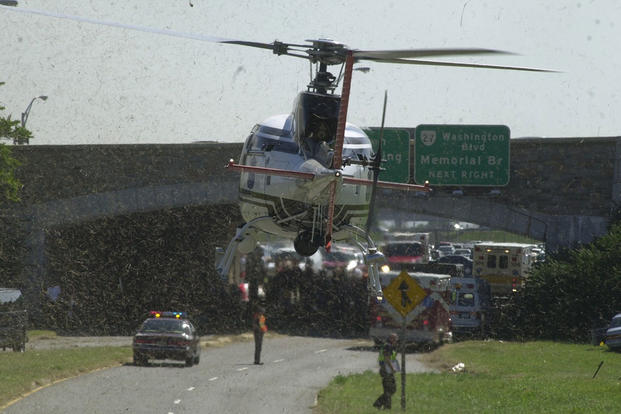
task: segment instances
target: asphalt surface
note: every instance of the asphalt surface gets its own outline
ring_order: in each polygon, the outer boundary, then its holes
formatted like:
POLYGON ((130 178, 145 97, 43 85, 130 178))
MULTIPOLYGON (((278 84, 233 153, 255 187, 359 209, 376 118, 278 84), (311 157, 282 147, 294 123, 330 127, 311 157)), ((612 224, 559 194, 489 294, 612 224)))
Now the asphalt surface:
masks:
MULTIPOLYGON (((318 393, 335 375, 377 370, 377 352, 371 347, 371 341, 279 336, 264 338, 262 358, 264 365, 252 365, 254 345, 252 341, 232 343, 225 346, 203 348, 200 364, 189 368, 184 367, 182 363, 159 361, 147 367, 138 367, 130 364, 94 372, 60 382, 39 390, 7 408, 4 413, 52 414, 57 413, 161 413, 165 414, 192 413, 311 413, 318 393)), ((408 354, 406 368, 408 373, 427 371, 414 354, 408 354)), ((370 403, 377 397, 370 394, 370 403)))

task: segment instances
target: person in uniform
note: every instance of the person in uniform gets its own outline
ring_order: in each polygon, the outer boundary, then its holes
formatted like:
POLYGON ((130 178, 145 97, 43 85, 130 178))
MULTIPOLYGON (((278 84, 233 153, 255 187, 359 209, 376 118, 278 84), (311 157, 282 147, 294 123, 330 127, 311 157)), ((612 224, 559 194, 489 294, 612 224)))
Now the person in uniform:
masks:
POLYGON ((396 357, 396 344, 398 337, 396 333, 391 333, 386 343, 382 345, 378 358, 380 369, 380 375, 382 379, 383 392, 374 403, 373 406, 379 409, 384 408, 391 409, 391 402, 392 396, 396 391, 395 372, 397 368, 396 357))
POLYGON ((267 330, 267 326, 265 322, 266 319, 264 313, 264 309, 259 305, 253 315, 253 330, 255 345, 254 364, 259 365, 264 365, 260 360, 261 351, 262 347, 263 335, 267 330))

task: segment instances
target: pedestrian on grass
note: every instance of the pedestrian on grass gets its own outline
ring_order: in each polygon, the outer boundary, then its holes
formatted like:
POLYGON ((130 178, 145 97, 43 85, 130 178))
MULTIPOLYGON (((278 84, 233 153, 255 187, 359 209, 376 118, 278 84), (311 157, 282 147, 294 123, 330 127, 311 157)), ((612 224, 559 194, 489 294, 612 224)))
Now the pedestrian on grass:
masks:
POLYGON ((391 333, 388 338, 387 342, 382 345, 378 358, 380 369, 380 375, 382 378, 382 382, 383 392, 374 403, 373 406, 379 409, 384 408, 391 409, 391 400, 392 396, 396 391, 395 372, 399 370, 396 358, 396 344, 398 337, 396 333, 391 333))

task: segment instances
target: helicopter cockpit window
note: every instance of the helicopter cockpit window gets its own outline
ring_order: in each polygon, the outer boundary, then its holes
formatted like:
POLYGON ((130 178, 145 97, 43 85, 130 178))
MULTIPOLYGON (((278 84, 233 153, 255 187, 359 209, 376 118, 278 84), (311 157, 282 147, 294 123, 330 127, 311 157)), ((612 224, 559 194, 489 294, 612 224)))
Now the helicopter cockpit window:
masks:
POLYGON ((316 142, 325 142, 331 145, 335 139, 336 129, 336 120, 321 116, 313 113, 309 121, 307 128, 307 136, 316 142))
POLYGON ((298 96, 294 110, 296 117, 296 122, 297 128, 296 135, 296 139, 306 155, 317 160, 323 165, 328 168, 332 165, 332 155, 336 134, 340 101, 340 96, 318 94, 310 92, 302 92, 298 96))
POLYGON ((259 126, 255 131, 248 145, 249 151, 260 152, 278 151, 280 152, 293 153, 293 154, 298 152, 298 146, 296 142, 294 142, 289 132, 284 131, 281 129, 265 126, 259 126))

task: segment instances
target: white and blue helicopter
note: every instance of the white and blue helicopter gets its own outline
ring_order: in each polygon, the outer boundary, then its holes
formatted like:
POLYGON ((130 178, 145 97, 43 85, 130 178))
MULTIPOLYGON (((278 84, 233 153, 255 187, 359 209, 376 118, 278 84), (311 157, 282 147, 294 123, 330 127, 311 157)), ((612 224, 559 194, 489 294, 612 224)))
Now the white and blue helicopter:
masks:
POLYGON ((381 141, 386 107, 386 94, 378 150, 374 152, 369 138, 359 127, 346 122, 350 88, 354 64, 363 61, 387 63, 544 72, 555 72, 546 69, 428 60, 435 57, 504 54, 509 52, 477 48, 408 49, 396 50, 358 50, 329 39, 308 40, 303 45, 276 41, 267 43, 223 38, 122 24, 37 10, 0 6, 0 10, 40 15, 209 42, 238 45, 269 50, 275 54, 307 59, 310 65, 311 78, 306 90, 298 94, 291 113, 273 116, 255 125, 246 140, 238 164, 231 160, 226 167, 240 172, 239 203, 244 224, 240 226, 216 265, 219 274, 226 278, 237 253, 247 253, 255 249, 258 232, 263 232, 294 241, 295 250, 302 256, 311 256, 320 246, 329 251, 333 243, 344 242, 357 245, 361 250, 369 270, 368 287, 370 295, 381 299, 383 295, 379 279, 379 266, 384 263, 384 257, 378 250, 369 234, 370 220, 373 216, 375 188, 379 187, 427 193, 431 191, 428 184, 419 185, 386 182, 378 180, 382 159, 381 141), (337 77, 328 71, 330 66, 340 67, 337 77), (342 81, 340 96, 336 91, 342 81))
POLYGON ((379 279, 379 266, 384 263, 384 257, 378 250, 369 234, 370 222, 373 216, 374 195, 376 187, 430 193, 429 185, 404 184, 379 181, 382 158, 381 146, 386 107, 385 95, 378 150, 374 152, 369 138, 359 127, 346 122, 349 93, 354 63, 364 60, 391 63, 531 71, 550 71, 544 69, 422 60, 434 56, 489 54, 507 53, 501 51, 486 49, 416 49, 367 51, 352 49, 341 43, 329 39, 307 40, 308 44, 290 44, 276 41, 268 44, 235 40, 227 40, 221 42, 270 49, 275 54, 309 59, 311 67, 311 79, 306 91, 298 93, 291 113, 271 117, 255 126, 246 140, 238 164, 231 160, 227 167, 240 172, 239 199, 242 216, 246 222, 237 231, 216 267, 221 276, 227 275, 236 252, 247 253, 254 249, 258 231, 293 240, 296 252, 303 256, 311 256, 322 246, 329 252, 333 242, 344 242, 357 245, 361 250, 369 269, 368 287, 370 294, 380 299, 383 295, 379 279), (328 66, 341 66, 338 77, 328 71, 328 66), (341 95, 334 93, 342 80, 341 95))

